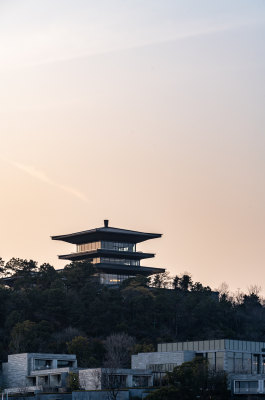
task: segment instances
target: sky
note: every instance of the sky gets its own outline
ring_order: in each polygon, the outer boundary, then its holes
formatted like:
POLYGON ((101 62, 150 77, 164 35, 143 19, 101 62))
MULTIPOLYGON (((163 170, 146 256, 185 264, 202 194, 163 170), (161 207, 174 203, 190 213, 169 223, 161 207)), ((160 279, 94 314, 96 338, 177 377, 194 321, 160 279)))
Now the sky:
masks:
POLYGON ((265 258, 265 47, 265 0, 158 0, 74 0, 0 0, 0 228, 0 257, 7 261, 12 257, 48 262, 60 269, 65 265, 56 255, 74 251, 75 246, 50 240, 50 236, 80 231, 101 226, 104 219, 110 219, 110 226, 164 234, 162 238, 141 244, 137 249, 156 252, 156 258, 145 262, 145 266, 164 267, 173 275, 189 272, 194 280, 217 289, 225 281, 232 291, 245 290, 255 284, 262 286, 265 294, 264 270, 265 258))

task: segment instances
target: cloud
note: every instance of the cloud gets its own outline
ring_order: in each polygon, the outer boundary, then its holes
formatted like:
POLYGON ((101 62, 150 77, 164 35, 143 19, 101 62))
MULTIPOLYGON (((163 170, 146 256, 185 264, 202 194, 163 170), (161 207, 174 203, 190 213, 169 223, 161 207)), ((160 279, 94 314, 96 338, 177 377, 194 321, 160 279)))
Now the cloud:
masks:
POLYGON ((70 25, 66 22, 48 28, 45 26, 37 30, 35 26, 31 31, 20 34, 19 38, 16 30, 13 34, 5 34, 5 45, 0 57, 1 65, 1 69, 11 69, 36 67, 48 64, 53 64, 59 62, 63 62, 101 55, 108 54, 157 45, 161 45, 182 40, 221 33, 247 27, 254 26, 265 23, 263 18, 239 18, 229 21, 220 23, 206 20, 190 21, 183 23, 169 24, 169 27, 162 24, 158 26, 145 26, 139 25, 136 32, 130 24, 126 28, 123 24, 118 31, 114 29, 110 25, 102 26, 101 24, 91 23, 87 26, 78 26, 74 24, 70 25))
POLYGON ((60 184, 56 182, 49 177, 43 172, 38 170, 34 167, 33 166, 29 166, 16 162, 4 159, 7 162, 18 169, 21 170, 31 176, 32 176, 38 180, 43 182, 58 189, 68 193, 82 201, 87 202, 88 202, 88 200, 86 196, 82 193, 76 189, 70 186, 60 184))

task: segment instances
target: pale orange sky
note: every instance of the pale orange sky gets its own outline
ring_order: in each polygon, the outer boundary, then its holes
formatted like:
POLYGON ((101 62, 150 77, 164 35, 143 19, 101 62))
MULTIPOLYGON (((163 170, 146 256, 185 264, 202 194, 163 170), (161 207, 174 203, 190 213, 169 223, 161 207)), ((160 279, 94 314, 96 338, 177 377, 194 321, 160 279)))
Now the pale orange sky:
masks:
POLYGON ((233 291, 256 283, 264 287, 265 200, 264 186, 265 164, 265 81, 264 77, 265 1, 209 1, 130 0, 99 1, 1 0, 0 5, 0 139, 0 167, 1 202, 0 256, 6 261, 12 257, 31 258, 40 262, 49 262, 57 268, 65 266, 57 258, 57 254, 75 250, 71 245, 51 241, 50 235, 63 234, 102 226, 104 218, 109 218, 112 226, 163 233, 163 238, 140 245, 139 249, 157 252, 156 259, 145 262, 147 266, 166 267, 172 275, 187 271, 197 280, 216 289, 225 280, 233 291))

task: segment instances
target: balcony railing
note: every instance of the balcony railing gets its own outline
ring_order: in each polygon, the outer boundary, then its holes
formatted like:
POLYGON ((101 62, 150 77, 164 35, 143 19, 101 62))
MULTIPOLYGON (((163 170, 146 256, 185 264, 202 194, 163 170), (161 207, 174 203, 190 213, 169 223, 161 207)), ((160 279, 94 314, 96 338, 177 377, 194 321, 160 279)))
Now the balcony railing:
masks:
POLYGON ((257 388, 235 388, 234 393, 237 394, 256 394, 260 393, 257 388))

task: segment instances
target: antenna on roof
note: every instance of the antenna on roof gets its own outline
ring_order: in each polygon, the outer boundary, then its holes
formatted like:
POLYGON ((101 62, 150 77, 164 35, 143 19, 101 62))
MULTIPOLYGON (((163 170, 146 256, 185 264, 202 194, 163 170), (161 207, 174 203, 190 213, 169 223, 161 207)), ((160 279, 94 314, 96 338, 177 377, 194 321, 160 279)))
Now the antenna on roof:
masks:
POLYGON ((104 222, 104 227, 107 228, 109 223, 109 220, 105 219, 104 222))

